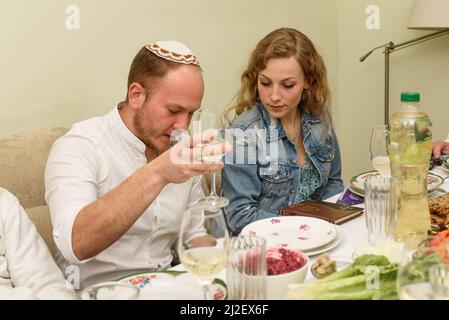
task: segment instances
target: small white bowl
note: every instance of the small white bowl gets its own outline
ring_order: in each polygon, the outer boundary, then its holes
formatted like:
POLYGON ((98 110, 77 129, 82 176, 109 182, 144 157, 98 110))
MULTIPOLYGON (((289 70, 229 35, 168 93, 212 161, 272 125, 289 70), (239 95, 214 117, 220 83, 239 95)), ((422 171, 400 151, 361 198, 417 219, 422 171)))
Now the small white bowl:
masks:
POLYGON ((291 272, 277 275, 267 275, 266 287, 267 291, 266 298, 268 300, 283 300, 286 298, 288 285, 292 283, 303 283, 305 279, 310 261, 309 257, 302 252, 299 253, 306 259, 306 263, 302 267, 291 272))

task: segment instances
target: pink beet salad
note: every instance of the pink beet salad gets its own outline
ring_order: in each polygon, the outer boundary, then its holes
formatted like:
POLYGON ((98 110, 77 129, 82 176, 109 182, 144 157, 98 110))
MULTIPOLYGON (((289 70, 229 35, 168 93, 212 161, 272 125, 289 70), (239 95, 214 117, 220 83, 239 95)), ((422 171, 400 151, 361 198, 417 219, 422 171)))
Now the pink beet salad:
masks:
POLYGON ((269 248, 267 251, 267 275, 278 275, 291 272, 300 268, 304 266, 307 261, 307 257, 297 250, 286 248, 269 248))

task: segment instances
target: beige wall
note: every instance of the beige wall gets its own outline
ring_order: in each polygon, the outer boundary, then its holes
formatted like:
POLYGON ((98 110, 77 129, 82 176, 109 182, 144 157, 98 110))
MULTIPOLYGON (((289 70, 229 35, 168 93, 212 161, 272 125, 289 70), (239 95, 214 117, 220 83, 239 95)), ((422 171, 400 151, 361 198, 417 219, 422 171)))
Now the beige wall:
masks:
MULTIPOLYGON (((288 26, 300 29, 314 41, 326 61, 334 102, 332 107, 343 158, 343 174, 345 182, 354 174, 371 169, 368 154, 370 128, 383 122, 383 54, 377 51, 362 64, 357 59, 371 48, 389 41, 401 42, 427 32, 406 30, 406 26, 412 0, 250 0, 192 0, 187 7, 185 1, 177 0, 166 2, 151 0, 83 0, 67 1, 41 0, 37 1, 21 0, 12 1, 0 0, 0 47, 1 51, 0 68, 0 134, 28 131, 42 127, 66 126, 85 118, 106 113, 125 96, 127 71, 135 53, 148 41, 175 39, 186 43, 196 52, 203 66, 206 83, 206 92, 203 105, 217 113, 229 103, 239 84, 239 78, 250 52, 263 36, 277 27, 288 26), (81 11, 81 30, 70 31, 65 28, 65 7, 70 4, 77 4, 81 11), (373 3, 380 7, 381 30, 368 30, 365 26, 365 7, 373 3)), ((449 35, 391 54, 391 111, 397 110, 399 92, 406 90, 417 90, 422 93, 423 107, 430 115, 434 123, 434 137, 439 138, 445 137, 449 130, 447 119, 449 79, 449 35)))
POLYGON ((175 39, 188 44, 199 58, 203 68, 206 82, 206 92, 203 105, 218 111, 227 105, 237 89, 241 72, 253 47, 265 34, 281 26, 295 27, 303 31, 313 39, 327 61, 333 90, 337 93, 337 70, 336 13, 337 3, 329 0, 312 1, 284 0, 277 1, 267 0, 195 0, 188 2, 180 0, 165 1, 155 0, 80 0, 66 1, 42 0, 36 1, 22 0, 12 1, 0 0, 0 29, 1 41, 0 114, 0 134, 24 131, 47 126, 68 126, 79 120, 107 112, 125 96, 127 75, 130 64, 136 52, 148 41, 175 39), (81 28, 77 31, 68 31, 65 26, 65 7, 70 4, 77 4, 81 11, 81 28))
MULTIPOLYGON (((428 33, 424 31, 407 30, 407 26, 412 0, 338 0, 338 23, 339 111, 339 134, 343 160, 343 176, 346 183, 355 174, 372 169, 369 159, 368 148, 371 128, 377 124, 384 124, 384 56, 381 50, 375 52, 361 64, 358 59, 371 49, 390 41, 400 43, 428 33), (378 5, 380 9, 380 30, 369 30, 365 27, 366 7, 372 4, 378 5)), ((422 109, 429 114, 433 122, 434 139, 444 139, 449 131, 449 99, 447 95, 449 91, 449 35, 392 53, 390 57, 390 115, 398 110, 401 91, 421 91, 422 109)))

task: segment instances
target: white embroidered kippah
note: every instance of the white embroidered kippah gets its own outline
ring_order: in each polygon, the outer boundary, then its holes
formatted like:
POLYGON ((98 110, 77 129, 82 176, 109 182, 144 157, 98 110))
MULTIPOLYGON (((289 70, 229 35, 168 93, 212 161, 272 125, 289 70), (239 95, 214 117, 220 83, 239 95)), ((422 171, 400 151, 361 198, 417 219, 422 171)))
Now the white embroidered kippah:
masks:
POLYGON ((173 41, 160 41, 146 45, 146 48, 158 56, 164 59, 172 61, 178 63, 200 65, 194 53, 185 45, 179 42, 173 41))

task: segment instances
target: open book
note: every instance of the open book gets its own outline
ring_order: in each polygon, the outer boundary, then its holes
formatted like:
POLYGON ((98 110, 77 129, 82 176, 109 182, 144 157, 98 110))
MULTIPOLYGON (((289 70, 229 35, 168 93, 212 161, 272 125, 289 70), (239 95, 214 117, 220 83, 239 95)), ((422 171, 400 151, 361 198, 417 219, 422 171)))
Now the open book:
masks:
POLYGON ((332 223, 337 224, 341 224, 359 216, 363 213, 363 209, 342 204, 334 203, 330 203, 322 201, 314 200, 311 200, 295 204, 278 210, 281 215, 292 216, 304 216, 317 218, 326 220, 332 223))

